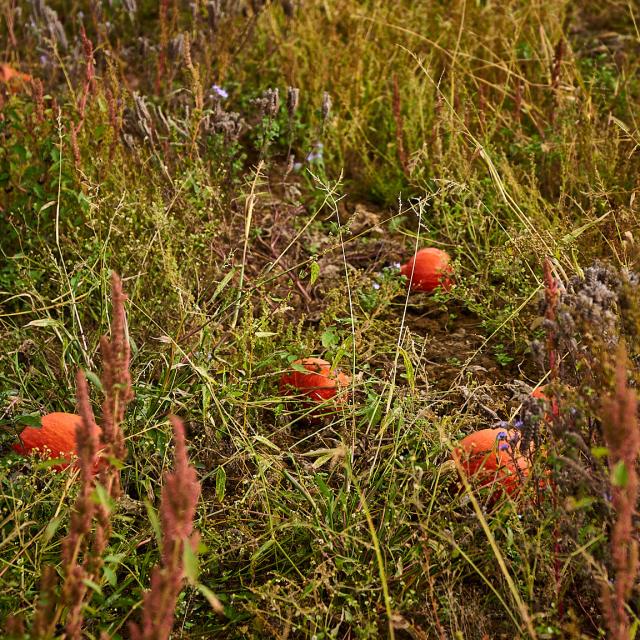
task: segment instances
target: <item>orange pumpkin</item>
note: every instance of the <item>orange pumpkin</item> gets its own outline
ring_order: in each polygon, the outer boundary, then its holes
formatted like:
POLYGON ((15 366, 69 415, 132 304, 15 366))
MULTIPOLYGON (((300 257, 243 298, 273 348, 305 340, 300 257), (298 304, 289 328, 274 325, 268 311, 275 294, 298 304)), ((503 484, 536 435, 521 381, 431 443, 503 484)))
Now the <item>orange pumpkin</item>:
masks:
POLYGON ((531 396, 537 399, 542 399, 540 400, 548 401, 549 399, 545 393, 546 385, 535 388, 531 393, 531 396))
POLYGON ((402 265, 400 270, 401 274, 407 277, 408 285, 412 291, 425 292, 432 292, 439 287, 447 291, 451 288, 453 281, 451 277, 453 270, 450 264, 450 256, 444 251, 433 247, 419 250, 409 261, 402 265))
POLYGON ((491 486, 496 488, 495 496, 501 489, 510 495, 516 494, 521 487, 522 481, 529 474, 529 461, 517 451, 510 440, 514 434, 503 429, 484 429, 475 432, 465 437, 454 450, 452 455, 460 464, 466 475, 482 487, 491 486))
MULTIPOLYGON (((531 394, 532 397, 537 399, 542 400, 548 405, 549 403, 551 406, 551 412, 553 416, 558 417, 560 414, 558 403, 555 398, 550 398, 546 393, 547 386, 543 385, 534 389, 531 394)), ((547 413, 547 419, 549 419, 549 415, 547 413)))
POLYGON ((342 372, 332 370, 329 362, 319 358, 311 357, 294 361, 292 365, 301 365, 307 371, 293 370, 283 374, 280 380, 280 392, 285 395, 302 394, 311 400, 318 402, 322 402, 336 397, 336 401, 344 402, 345 394, 338 394, 340 390, 350 386, 351 378, 342 372))
POLYGON ((16 93, 21 85, 31 82, 32 78, 30 75, 17 71, 12 67, 6 63, 2 63, 0 66, 0 82, 7 84, 12 92, 16 93))
POLYGON ((66 459, 67 463, 54 466, 58 470, 65 469, 77 455, 76 440, 76 427, 82 420, 80 416, 68 413, 56 412, 42 416, 41 427, 26 427, 20 435, 20 443, 14 444, 13 449, 21 455, 29 455, 37 453, 44 459, 66 459))

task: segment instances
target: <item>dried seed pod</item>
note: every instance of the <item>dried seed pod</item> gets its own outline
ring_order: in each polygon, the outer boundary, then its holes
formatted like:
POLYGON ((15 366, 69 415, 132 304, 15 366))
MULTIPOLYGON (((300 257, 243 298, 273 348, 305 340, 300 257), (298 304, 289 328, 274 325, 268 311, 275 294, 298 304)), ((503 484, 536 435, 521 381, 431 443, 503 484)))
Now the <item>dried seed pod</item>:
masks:
POLYGON ((271 118, 275 118, 277 115, 280 107, 280 103, 279 92, 277 88, 267 91, 270 101, 268 107, 268 114, 271 118))
POLYGON ((287 110, 289 118, 293 118, 294 115, 298 107, 299 101, 299 89, 292 87, 288 87, 287 92, 287 110))
POLYGON ((211 0, 206 4, 208 24, 211 31, 215 33, 217 30, 220 18, 220 0, 211 0))
POLYGON ((323 94, 322 105, 321 112, 323 121, 326 122, 329 118, 331 113, 332 103, 332 99, 329 93, 326 90, 323 94))
POLYGON ((46 5, 45 0, 34 0, 33 5, 34 13, 39 21, 44 24, 49 34, 49 36, 55 43, 59 49, 66 50, 68 47, 68 42, 64 28, 59 19, 57 12, 53 9, 46 5))
POLYGON ((180 63, 184 60, 185 56, 185 39, 184 34, 181 33, 176 36, 169 42, 168 49, 168 56, 171 61, 175 63, 180 63))
POLYGON ((137 4, 136 0, 123 0, 123 6, 125 10, 129 15, 133 21, 134 16, 137 11, 137 4))

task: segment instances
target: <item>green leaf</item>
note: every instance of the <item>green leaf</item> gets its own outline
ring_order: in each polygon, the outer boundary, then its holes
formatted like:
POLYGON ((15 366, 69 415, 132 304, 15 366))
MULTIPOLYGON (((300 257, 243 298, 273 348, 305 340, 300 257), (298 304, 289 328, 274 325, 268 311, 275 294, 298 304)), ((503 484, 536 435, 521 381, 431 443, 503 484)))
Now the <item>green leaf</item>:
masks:
POLYGON ((110 512, 113 508, 114 504, 114 500, 112 498, 107 492, 105 488, 101 483, 97 483, 94 490, 93 498, 96 503, 101 505, 106 508, 110 512))
POLYGON ((320 474, 315 474, 315 480, 316 484, 322 495, 329 504, 332 504, 334 501, 334 496, 332 491, 329 487, 324 481, 320 474))
POLYGON ((189 540, 184 540, 183 553, 184 571, 188 580, 192 585, 196 585, 199 574, 199 564, 197 555, 191 545, 189 540))
POLYGON ((617 462, 612 470, 611 477, 611 482, 614 487, 625 488, 628 483, 629 475, 628 470, 623 460, 617 462))
POLYGON ((61 517, 56 517, 49 521, 45 529, 43 536, 43 541, 45 544, 51 540, 55 534, 59 526, 61 521, 61 517))
POLYGON ((313 285, 317 280, 320 274, 320 267, 316 261, 312 261, 310 265, 310 284, 313 285))
POLYGON ((579 238, 584 232, 597 225, 605 219, 610 215, 611 211, 609 211, 599 217, 585 224, 576 229, 562 238, 561 242, 569 244, 573 242, 579 238))
POLYGON ((312 463, 313 469, 319 468, 329 461, 335 458, 337 459, 345 456, 345 452, 343 447, 339 446, 340 447, 320 449, 307 452, 301 455, 308 457, 314 457, 317 459, 312 463))
POLYGON ((117 576, 114 570, 107 566, 103 566, 103 573, 106 580, 110 586, 115 587, 117 584, 117 576))
POLYGON ((150 523, 155 535, 157 543, 160 545, 162 540, 161 529, 159 519, 156 511, 153 506, 149 501, 145 499, 144 503, 146 508, 147 513, 150 523))
POLYGON ((280 452, 280 450, 275 444, 265 437, 261 435, 257 434, 254 437, 255 440, 263 444, 276 451, 276 452, 280 452))
POLYGON ((262 338, 276 336, 277 334, 276 332, 264 331, 256 331, 254 335, 258 338, 262 338))
POLYGON ((16 424, 23 425, 33 427, 41 427, 42 421, 40 414, 24 414, 26 415, 17 416, 15 420, 16 424))
POLYGON ((96 583, 89 579, 86 578, 81 581, 92 590, 99 595, 102 595, 102 591, 100 586, 96 583))
POLYGON ((102 383, 99 377, 93 372, 88 370, 84 370, 85 377, 101 392, 103 392, 103 388, 102 383))
POLYGON ((339 341, 338 335, 331 329, 327 329, 321 336, 321 341, 324 348, 327 349, 338 345, 339 341))
POLYGON ((45 318, 31 321, 24 326, 26 327, 60 327, 63 325, 60 321, 50 318, 45 318))
POLYGON ((229 282, 236 272, 237 268, 232 268, 225 276, 216 289, 210 301, 210 302, 216 299, 224 289, 225 289, 229 282))
POLYGON ((409 354, 403 348, 399 347, 399 351, 403 358, 405 366, 406 373, 406 377, 412 391, 415 391, 415 377, 414 370, 409 354))
POLYGON ((590 507, 595 501, 592 497, 585 497, 577 499, 569 497, 566 504, 567 511, 571 512, 590 507))
POLYGON ((139 351, 136 343, 133 338, 134 337, 129 336, 129 341, 131 349, 132 355, 133 357, 137 356, 138 352, 139 351))
POLYGON ((215 490, 216 496, 219 502, 223 502, 225 496, 226 482, 226 474, 225 470, 223 466, 219 466, 215 473, 215 490))
POLYGON ((252 572, 255 572, 258 561, 276 544, 275 540, 273 538, 269 538, 266 542, 261 545, 252 555, 250 559, 250 568, 252 572))
POLYGON ((200 583, 195 586, 205 597, 214 611, 216 613, 221 616, 225 615, 224 607, 222 603, 216 595, 207 587, 200 583))

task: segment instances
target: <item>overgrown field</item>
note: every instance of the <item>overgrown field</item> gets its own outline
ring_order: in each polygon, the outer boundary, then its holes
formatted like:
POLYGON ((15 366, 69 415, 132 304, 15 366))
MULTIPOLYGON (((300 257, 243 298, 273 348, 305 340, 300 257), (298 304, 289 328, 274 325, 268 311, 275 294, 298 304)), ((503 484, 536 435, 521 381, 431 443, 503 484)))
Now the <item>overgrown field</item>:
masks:
POLYGON ((638 580, 637 459, 640 441, 636 402, 640 371, 640 11, 635 3, 616 0, 396 0, 3 0, 0 7, 0 163, 0 628, 18 638, 133 638, 154 568, 168 553, 160 495, 175 461, 170 414, 185 423, 188 455, 202 487, 193 524, 200 537, 194 553, 185 550, 184 583, 176 607, 172 638, 380 639, 633 638, 640 619, 638 580), (133 397, 123 417, 126 457, 107 466, 123 488, 119 498, 99 483, 89 495, 112 522, 101 565, 83 582, 82 632, 69 632, 73 597, 63 589, 69 570, 64 555, 88 466, 63 468, 13 451, 21 431, 52 411, 77 413, 76 373, 84 370, 96 416, 122 392, 124 382, 104 383, 100 335, 118 340, 118 301, 111 296, 111 272, 122 277, 133 397), (469 479, 450 455, 461 438, 486 427, 515 433, 529 472, 508 495, 469 479), (343 402, 321 412, 286 395, 279 381, 295 359, 320 356, 351 378, 343 402), (410 291, 397 266, 428 245, 451 254, 455 285, 432 294, 410 291), (42 625, 43 602, 50 605, 51 626, 42 625), (530 396, 542 384, 547 400, 530 396))

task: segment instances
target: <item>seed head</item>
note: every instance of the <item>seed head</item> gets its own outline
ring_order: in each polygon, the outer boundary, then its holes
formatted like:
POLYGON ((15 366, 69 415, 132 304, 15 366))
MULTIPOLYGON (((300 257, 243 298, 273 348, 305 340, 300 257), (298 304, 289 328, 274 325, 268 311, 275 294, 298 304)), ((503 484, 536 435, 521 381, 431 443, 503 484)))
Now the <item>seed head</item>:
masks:
POLYGON ((329 93, 325 91, 323 94, 322 107, 322 118, 325 123, 328 120, 330 116, 332 105, 332 99, 329 93))

